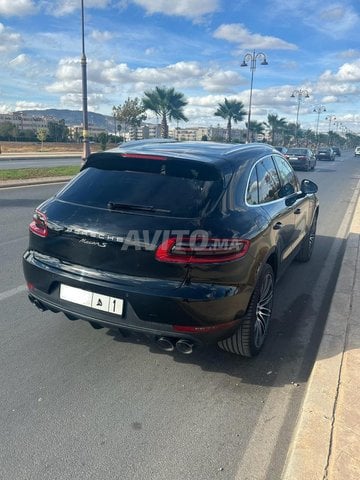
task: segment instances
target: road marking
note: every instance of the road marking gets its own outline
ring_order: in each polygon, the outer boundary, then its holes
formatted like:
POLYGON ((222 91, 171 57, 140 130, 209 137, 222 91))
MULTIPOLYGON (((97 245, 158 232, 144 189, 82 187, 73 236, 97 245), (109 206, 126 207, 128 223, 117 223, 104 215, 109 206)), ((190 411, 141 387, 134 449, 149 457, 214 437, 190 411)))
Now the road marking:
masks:
MULTIPOLYGON (((276 445, 289 410, 293 396, 291 379, 284 377, 284 370, 278 370, 277 383, 284 386, 283 391, 283 396, 279 396, 277 387, 272 388, 267 398, 252 434, 247 443, 247 447, 242 458, 239 463, 235 480, 242 480, 246 478, 260 480, 268 479, 268 473, 276 445), (276 438, 274 443, 264 440, 276 438), (251 472, 250 476, 246 477, 247 472, 251 472), (256 458, 253 456, 256 451, 256 458)), ((316 323, 316 317, 321 305, 324 286, 328 284, 337 258, 342 247, 342 242, 333 242, 331 249, 312 293, 313 301, 312 310, 307 316, 313 320, 308 323, 314 328, 304 328, 302 337, 305 346, 309 342, 316 323)), ((360 180, 355 189, 341 224, 336 234, 335 239, 346 239, 360 192, 360 180)), ((293 379, 298 379, 303 359, 299 358, 297 363, 293 362, 292 368, 293 374, 293 379)))
POLYGON ((21 285, 21 286, 16 287, 7 291, 0 293, 0 301, 9 298, 25 291, 27 287, 25 285, 21 285))
POLYGON ((9 244, 13 244, 15 242, 22 241, 28 239, 28 235, 25 236, 16 238, 11 240, 5 241, 0 243, 0 247, 5 246, 9 244))

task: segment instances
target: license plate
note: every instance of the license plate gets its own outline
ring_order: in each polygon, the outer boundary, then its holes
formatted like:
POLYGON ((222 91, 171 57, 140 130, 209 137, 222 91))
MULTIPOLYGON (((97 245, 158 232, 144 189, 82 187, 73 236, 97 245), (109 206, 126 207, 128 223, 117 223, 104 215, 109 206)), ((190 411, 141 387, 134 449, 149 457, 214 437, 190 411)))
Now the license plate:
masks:
POLYGON ((298 160, 298 158, 296 157, 291 157, 288 159, 293 160, 298 160))
POLYGON ((118 298, 100 294, 89 291, 83 289, 72 287, 67 285, 61 284, 60 287, 60 298, 67 301, 80 305, 86 306, 94 309, 103 311, 121 316, 123 312, 123 306, 124 302, 123 299, 118 298))

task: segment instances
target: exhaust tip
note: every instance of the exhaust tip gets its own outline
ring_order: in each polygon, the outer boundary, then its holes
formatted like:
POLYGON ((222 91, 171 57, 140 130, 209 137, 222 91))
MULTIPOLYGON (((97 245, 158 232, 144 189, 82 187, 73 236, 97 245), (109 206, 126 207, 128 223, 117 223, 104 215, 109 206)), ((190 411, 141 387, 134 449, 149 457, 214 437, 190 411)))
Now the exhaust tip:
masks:
POLYGON ((39 310, 44 311, 48 310, 48 308, 42 304, 39 300, 35 298, 31 295, 29 293, 28 297, 31 303, 36 306, 39 310))
POLYGON ((176 349, 183 354, 187 354, 187 355, 192 353, 194 345, 190 342, 186 340, 182 339, 181 339, 176 342, 176 349))
POLYGON ((174 349, 174 345, 172 341, 169 338, 165 337, 159 337, 156 341, 157 346, 162 350, 169 352, 173 351, 174 349))

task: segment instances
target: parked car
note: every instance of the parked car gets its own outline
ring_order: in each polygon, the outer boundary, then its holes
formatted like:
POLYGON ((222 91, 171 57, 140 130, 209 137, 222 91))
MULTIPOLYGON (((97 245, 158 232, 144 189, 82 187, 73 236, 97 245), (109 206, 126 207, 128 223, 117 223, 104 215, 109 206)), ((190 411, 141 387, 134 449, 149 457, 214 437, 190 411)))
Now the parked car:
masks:
POLYGON ((284 155, 286 154, 288 149, 286 147, 282 146, 275 146, 274 148, 278 151, 284 155))
POLYGON ((309 171, 314 169, 316 165, 316 159, 314 154, 312 150, 307 148, 296 147, 292 147, 287 150, 285 155, 289 162, 293 168, 298 169, 309 171))
POLYGON ((29 245, 23 256, 23 267, 30 301, 41 310, 64 313, 70 320, 84 319, 95 328, 109 327, 124 333, 140 333, 152 338, 163 350, 190 353, 196 345, 217 344, 224 350, 249 357, 259 353, 266 337, 271 317, 275 282, 294 258, 304 263, 310 259, 314 245, 319 208, 316 194, 317 186, 309 180, 300 182, 286 159, 270 146, 262 144, 235 145, 207 142, 153 143, 141 142, 89 156, 80 173, 55 195, 37 207, 29 227, 29 245))
POLYGON ((335 161, 335 154, 332 148, 328 147, 329 148, 319 148, 316 155, 317 160, 324 160, 335 161))
POLYGON ((360 146, 358 146, 355 148, 354 155, 355 156, 360 156, 360 146))
POLYGON ((341 156, 341 152, 339 147, 333 146, 335 147, 332 147, 333 150, 335 155, 337 156, 341 156))

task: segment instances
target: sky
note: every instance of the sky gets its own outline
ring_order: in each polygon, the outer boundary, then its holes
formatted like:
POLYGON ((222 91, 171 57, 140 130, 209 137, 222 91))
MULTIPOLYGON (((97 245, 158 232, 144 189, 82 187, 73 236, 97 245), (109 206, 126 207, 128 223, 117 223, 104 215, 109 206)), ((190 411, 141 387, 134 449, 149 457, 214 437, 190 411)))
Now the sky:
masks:
MULTIPOLYGON (((127 98, 143 97, 144 92, 158 86, 173 87, 184 94, 188 103, 183 111, 190 121, 179 123, 179 127, 225 125, 225 121, 213 114, 225 98, 242 102, 248 111, 252 72, 253 80, 251 120, 266 121, 269 114, 275 114, 289 122, 295 122, 299 108, 298 120, 302 128, 319 128, 319 132, 331 130, 360 134, 360 0, 176 0, 85 0, 85 46, 87 65, 89 111, 111 115, 113 106, 121 105, 127 98), (240 66, 246 56, 255 59, 255 69, 240 66), (268 65, 261 65, 265 55, 268 65)), ((30 109, 63 108, 81 110, 82 102, 81 71, 81 0, 0 0, 0 113, 30 109)), ((156 123, 155 116, 150 113, 147 121, 156 123)), ((244 128, 244 122, 238 126, 244 128)))

